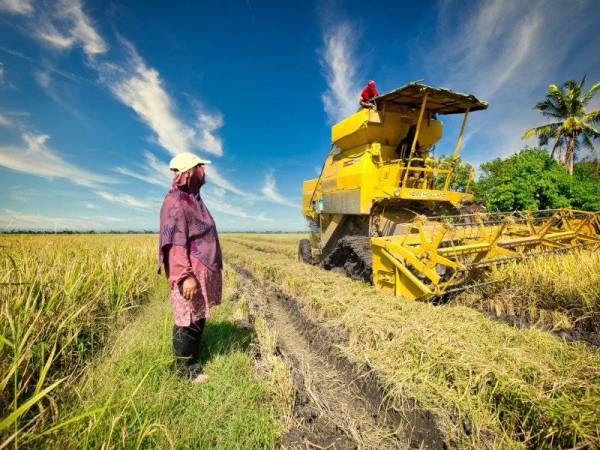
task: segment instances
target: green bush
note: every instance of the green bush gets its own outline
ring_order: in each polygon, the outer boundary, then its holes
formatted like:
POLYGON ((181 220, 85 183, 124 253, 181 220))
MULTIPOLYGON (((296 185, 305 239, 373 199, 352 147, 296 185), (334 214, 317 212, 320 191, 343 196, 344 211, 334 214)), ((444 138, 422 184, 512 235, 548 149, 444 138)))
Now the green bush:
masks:
POLYGON ((481 165, 482 175, 473 187, 477 201, 484 204, 489 211, 507 211, 528 209, 532 210, 554 208, 571 207, 588 210, 600 210, 600 179, 597 163, 590 161, 584 161, 576 164, 573 176, 569 175, 566 169, 551 157, 546 150, 537 148, 527 148, 504 159, 497 158, 481 165))

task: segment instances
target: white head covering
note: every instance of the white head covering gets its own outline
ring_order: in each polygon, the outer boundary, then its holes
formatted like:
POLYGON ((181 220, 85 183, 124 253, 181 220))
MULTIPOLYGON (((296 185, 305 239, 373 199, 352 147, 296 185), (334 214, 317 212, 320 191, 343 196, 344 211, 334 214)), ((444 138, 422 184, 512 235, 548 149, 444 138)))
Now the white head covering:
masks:
POLYGON ((211 161, 201 159, 197 156, 191 153, 180 153, 171 159, 169 166, 170 170, 177 171, 183 173, 199 164, 211 164, 211 161))

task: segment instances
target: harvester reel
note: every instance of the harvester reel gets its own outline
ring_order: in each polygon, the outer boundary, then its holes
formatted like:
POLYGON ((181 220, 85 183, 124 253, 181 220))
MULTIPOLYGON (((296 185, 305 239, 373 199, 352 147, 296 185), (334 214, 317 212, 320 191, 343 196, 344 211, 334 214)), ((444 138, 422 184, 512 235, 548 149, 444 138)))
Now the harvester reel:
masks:
POLYGON ((598 248, 600 244, 600 218, 598 213, 561 209, 524 213, 501 213, 448 216, 436 218, 417 217, 413 222, 410 234, 372 238, 373 258, 373 281, 376 287, 392 291, 396 294, 411 299, 423 299, 437 297, 472 286, 480 281, 482 272, 496 269, 501 264, 542 254, 598 248))

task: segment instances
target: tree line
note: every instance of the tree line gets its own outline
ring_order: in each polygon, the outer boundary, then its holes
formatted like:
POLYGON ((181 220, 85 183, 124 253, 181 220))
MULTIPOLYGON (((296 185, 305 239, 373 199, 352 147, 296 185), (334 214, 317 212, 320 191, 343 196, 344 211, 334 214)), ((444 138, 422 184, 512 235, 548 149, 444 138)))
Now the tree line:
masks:
MULTIPOLYGON (((503 159, 498 158, 480 165, 480 177, 473 185, 476 202, 485 206, 488 211, 508 211, 528 209, 532 210, 567 207, 595 211, 600 211, 600 163, 596 155, 594 142, 600 139, 600 133, 597 128, 600 123, 600 109, 586 110, 600 87, 600 82, 585 90, 586 77, 580 81, 568 80, 561 87, 551 83, 543 101, 537 103, 533 108, 550 122, 524 131, 523 139, 538 136, 539 147, 526 147, 517 153, 503 159), (581 156, 584 149, 590 153, 586 157, 581 156)), ((472 169, 468 164, 460 162, 458 169, 458 184, 465 184, 466 176, 472 169)))

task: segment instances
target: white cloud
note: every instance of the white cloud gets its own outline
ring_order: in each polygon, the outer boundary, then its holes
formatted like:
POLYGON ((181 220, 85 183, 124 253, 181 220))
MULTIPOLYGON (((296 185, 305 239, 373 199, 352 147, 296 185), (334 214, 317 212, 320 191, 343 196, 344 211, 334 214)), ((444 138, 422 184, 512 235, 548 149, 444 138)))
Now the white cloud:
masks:
POLYGON ((36 71, 35 76, 36 80, 41 87, 48 88, 51 84, 51 79, 48 73, 46 72, 40 71, 36 71))
POLYGON ((36 28, 36 36, 42 40, 57 48, 63 49, 70 48, 77 44, 81 45, 88 58, 96 55, 105 53, 109 49, 107 44, 95 29, 91 21, 83 10, 80 0, 60 0, 55 5, 54 10, 45 13, 41 22, 36 28))
POLYGON ((78 217, 56 216, 33 213, 28 213, 20 212, 9 209, 4 209, 0 211, 0 228, 6 230, 25 230, 23 229, 56 231, 67 230, 109 230, 115 225, 122 229, 129 224, 130 220, 125 218, 106 216, 88 217, 78 217))
POLYGON ((265 180, 261 192, 266 199, 274 203, 294 208, 299 208, 299 205, 283 196, 277 191, 276 182, 274 178, 272 173, 268 173, 265 177, 265 180))
POLYGON ((183 152, 190 152, 189 144, 194 135, 193 129, 184 124, 175 116, 174 109, 171 99, 164 89, 158 71, 148 67, 137 53, 131 47, 131 72, 111 71, 106 78, 107 73, 104 74, 109 87, 117 98, 135 111, 142 121, 150 127, 156 135, 158 143, 173 155, 183 152))
POLYGON ((4 115, 0 113, 0 126, 8 127, 12 127, 13 125, 12 121, 5 115, 4 115))
MULTIPOLYGON (((241 208, 228 203, 222 201, 221 199, 217 200, 207 196, 204 200, 206 204, 211 211, 229 215, 240 218, 259 221, 260 222, 267 222, 271 220, 264 213, 254 214, 249 213, 241 208)), ((244 228, 249 228, 248 222, 244 222, 244 228)))
POLYGON ((238 195, 247 199, 256 199, 256 195, 255 195, 236 186, 231 182, 224 177, 217 168, 214 164, 205 166, 207 182, 212 183, 217 186, 227 191, 238 195))
MULTIPOLYGON (((469 120, 469 142, 465 142, 466 157, 476 164, 496 157, 505 156, 522 148, 526 144, 519 139, 525 129, 543 123, 543 117, 532 109, 536 102, 542 100, 549 83, 560 83, 568 78, 578 78, 597 65, 597 45, 583 46, 580 41, 594 34, 595 18, 593 2, 588 0, 570 2, 568 8, 559 0, 533 0, 527 3, 516 0, 487 0, 466 5, 458 0, 448 0, 440 4, 437 35, 441 37, 428 50, 420 64, 428 70, 431 78, 441 80, 441 84, 457 90, 470 92, 491 103, 488 111, 475 113, 469 120), (486 150, 477 152, 478 147, 486 150), (581 62, 575 62, 581 56, 581 62)), ((538 144, 533 139, 529 144, 538 144)))
POLYGON ((225 197, 226 191, 223 189, 218 187, 212 189, 212 192, 215 197, 220 199, 225 197))
POLYGON ((78 185, 89 187, 94 187, 115 182, 111 178, 98 174, 66 161, 59 153, 46 145, 49 135, 37 135, 25 132, 22 136, 22 146, 0 145, 0 165, 16 171, 24 172, 30 176, 39 176, 49 178, 64 178, 78 185))
POLYGON ((63 49, 67 49, 72 47, 75 43, 74 37, 62 34, 51 22, 47 22, 40 26, 40 28, 37 32, 37 36, 39 39, 48 43, 52 46, 56 48, 63 49))
POLYGON ((197 128, 198 141, 197 146, 202 149, 218 156, 222 156, 223 152, 223 148, 222 139, 214 133, 223 126, 223 118, 221 114, 213 114, 213 115, 200 111, 198 115, 198 130, 197 128))
POLYGON ((117 173, 134 178, 147 183, 152 184, 166 188, 170 187, 171 179, 171 175, 167 165, 158 159, 155 155, 147 151, 144 154, 144 163, 136 166, 136 169, 130 169, 120 166, 114 169, 117 173))
POLYGON ((116 97, 124 104, 133 109, 141 120, 154 132, 157 143, 173 155, 184 152, 191 152, 199 150, 219 156, 223 155, 223 147, 222 140, 216 133, 223 125, 223 118, 221 114, 210 114, 199 109, 196 123, 190 125, 181 120, 176 113, 175 104, 167 92, 159 73, 156 69, 147 66, 132 44, 123 41, 128 51, 128 60, 125 68, 112 64, 104 64, 97 66, 101 77, 116 97))
POLYGON ((145 210, 156 208, 160 205, 159 201, 155 199, 143 199, 132 196, 127 194, 119 193, 112 193, 104 191, 96 191, 96 194, 105 200, 115 204, 129 208, 133 208, 145 210))
POLYGON ((0 11, 21 15, 31 15, 34 11, 32 3, 32 0, 0 0, 0 11))
POLYGON ((349 22, 343 22, 329 27, 324 31, 324 47, 321 57, 321 64, 325 73, 328 88, 322 96, 325 111, 331 121, 336 121, 356 111, 360 87, 357 81, 357 64, 355 60, 355 54, 353 38, 355 32, 349 22))

